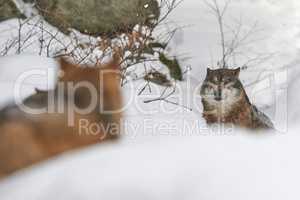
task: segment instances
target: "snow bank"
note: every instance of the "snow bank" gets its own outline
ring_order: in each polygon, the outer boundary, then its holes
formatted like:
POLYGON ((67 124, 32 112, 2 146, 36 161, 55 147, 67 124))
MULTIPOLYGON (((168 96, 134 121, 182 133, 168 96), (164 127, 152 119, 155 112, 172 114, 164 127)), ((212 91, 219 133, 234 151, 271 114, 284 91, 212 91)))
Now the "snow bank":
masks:
POLYGON ((223 137, 211 136, 181 137, 160 137, 138 144, 134 142, 126 144, 118 144, 107 146, 96 146, 85 151, 75 153, 71 156, 66 155, 58 159, 37 167, 29 173, 20 174, 0 184, 0 191, 1 199, 6 200, 16 199, 47 200, 56 199, 60 200, 69 199, 104 199, 108 200, 127 199, 137 200, 144 199, 157 199, 170 200, 179 199, 192 200, 201 199, 248 200, 257 199, 288 200, 299 199, 300 195, 298 187, 300 160, 295 154, 299 149, 298 142, 299 138, 298 134, 263 136, 245 134, 244 135, 223 137))

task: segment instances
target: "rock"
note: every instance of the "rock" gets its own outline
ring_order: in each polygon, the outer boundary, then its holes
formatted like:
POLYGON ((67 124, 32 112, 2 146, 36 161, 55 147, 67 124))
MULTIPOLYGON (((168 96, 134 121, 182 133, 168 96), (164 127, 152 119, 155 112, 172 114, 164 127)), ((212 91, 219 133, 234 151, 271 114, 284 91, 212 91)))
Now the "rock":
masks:
POLYGON ((15 5, 12 0, 0 0, 0 21, 3 21, 12 18, 17 18, 24 17, 19 11, 15 5))
MULTIPOLYGON (((117 33, 115 32, 130 30, 137 24, 145 24, 150 25, 153 20, 158 19, 160 12, 159 5, 156 0, 75 0, 36 0, 36 6, 40 12, 48 22, 57 27, 64 33, 68 33, 69 28, 73 28, 81 32, 90 34, 91 35, 99 35, 117 33)), ((28 2, 33 0, 27 0, 28 2)))

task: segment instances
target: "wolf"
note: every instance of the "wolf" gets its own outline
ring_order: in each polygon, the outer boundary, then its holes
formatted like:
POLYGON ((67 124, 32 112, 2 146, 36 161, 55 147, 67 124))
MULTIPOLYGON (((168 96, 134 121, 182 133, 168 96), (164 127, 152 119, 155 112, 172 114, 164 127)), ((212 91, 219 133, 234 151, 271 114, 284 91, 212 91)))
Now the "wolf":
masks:
POLYGON ((251 103, 241 82, 239 78, 240 68, 234 69, 222 69, 212 70, 208 68, 207 71, 206 77, 201 87, 200 95, 201 95, 203 107, 203 116, 208 124, 220 123, 236 125, 245 128, 256 129, 273 129, 274 127, 271 121, 265 114, 260 111, 251 103))
POLYGON ((35 94, 27 98, 23 101, 23 105, 32 109, 37 109, 46 108, 48 112, 40 113, 34 113, 27 112, 18 105, 13 104, 5 108, 0 111, 0 179, 10 175, 19 170, 53 157, 65 152, 76 149, 99 143, 103 141, 113 141, 118 138, 121 130, 122 106, 122 98, 120 89, 119 62, 115 59, 109 63, 101 66, 91 67, 93 66, 84 67, 74 64, 64 58, 58 60, 61 67, 61 75, 55 89, 51 91, 43 91, 37 90, 35 94), (80 123, 81 119, 93 124, 98 123, 103 127, 109 127, 96 131, 90 132, 90 129, 81 130, 80 123), (90 104, 93 95, 96 96, 95 106, 87 112, 81 112, 81 108, 85 108, 90 104), (75 85, 83 83, 94 88, 92 96, 89 90, 81 85, 74 90, 75 85), (72 125, 69 124, 70 112, 72 115, 72 125), (70 91, 68 86, 72 86, 70 91), (111 112, 102 112, 104 111, 113 111, 111 112))

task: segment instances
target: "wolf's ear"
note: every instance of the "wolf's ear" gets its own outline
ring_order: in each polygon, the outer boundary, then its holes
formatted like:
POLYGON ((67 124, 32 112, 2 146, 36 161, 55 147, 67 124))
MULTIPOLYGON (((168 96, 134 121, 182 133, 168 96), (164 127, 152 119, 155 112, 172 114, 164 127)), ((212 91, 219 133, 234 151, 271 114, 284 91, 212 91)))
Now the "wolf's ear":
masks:
POLYGON ((59 61, 60 69, 64 72, 66 73, 71 70, 74 66, 74 64, 73 64, 65 58, 60 58, 59 61))
POLYGON ((64 72, 68 71, 68 69, 69 71, 71 67, 71 63, 65 58, 60 58, 58 61, 60 66, 60 70, 62 70, 64 72))
POLYGON ((237 77, 239 77, 241 68, 240 67, 234 70, 234 75, 237 77))
POLYGON ((106 63, 98 65, 102 68, 104 68, 114 70, 120 70, 120 66, 122 61, 121 62, 121 57, 118 55, 120 54, 114 53, 110 61, 106 63))
POLYGON ((210 75, 212 71, 210 68, 207 68, 207 75, 210 75))
POLYGON ((58 60, 59 66, 60 64, 59 78, 61 79, 67 74, 71 73, 77 66, 65 58, 61 58, 58 60))

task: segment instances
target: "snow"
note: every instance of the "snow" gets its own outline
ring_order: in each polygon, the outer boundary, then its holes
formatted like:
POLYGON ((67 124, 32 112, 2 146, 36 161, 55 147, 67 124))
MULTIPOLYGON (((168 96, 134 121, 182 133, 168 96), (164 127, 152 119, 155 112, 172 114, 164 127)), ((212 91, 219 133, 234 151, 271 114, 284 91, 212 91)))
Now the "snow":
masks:
MULTIPOLYGON (((167 200, 181 199, 190 200, 199 199, 250 200, 254 199, 291 200, 298 200, 300 196, 298 189, 300 177, 299 171, 300 163, 297 153, 299 149, 299 131, 300 110, 299 105, 300 95, 298 91, 300 70, 299 49, 300 45, 299 41, 300 35, 299 16, 300 2, 293 0, 269 0, 243 1, 233 0, 226 16, 229 20, 243 13, 245 27, 250 27, 253 22, 258 20, 264 30, 253 36, 255 41, 246 48, 246 53, 255 51, 264 52, 276 52, 274 56, 262 63, 252 66, 241 72, 241 78, 252 101, 272 118, 276 126, 277 132, 255 134, 242 130, 226 128, 224 132, 206 127, 204 119, 201 117, 202 107, 199 94, 199 87, 204 78, 207 66, 214 67, 220 55, 219 38, 214 18, 200 0, 185 0, 171 16, 173 24, 188 26, 176 34, 172 42, 171 52, 192 58, 181 61, 185 66, 191 65, 193 69, 186 77, 186 81, 178 84, 178 90, 171 100, 192 109, 192 112, 181 106, 177 106, 163 102, 143 103, 144 100, 152 99, 160 95, 161 87, 153 85, 151 94, 147 89, 140 97, 138 93, 145 83, 140 80, 126 85, 123 89, 125 104, 125 126, 122 139, 118 142, 110 144, 100 144, 83 150, 71 152, 20 172, 0 183, 0 192, 1 200, 78 199, 104 199, 108 200, 123 199, 160 199, 167 200)), ((14 98, 13 88, 15 83, 24 71, 41 69, 51 74, 29 78, 23 85, 24 97, 33 93, 35 88, 47 89, 53 87, 57 70, 57 63, 52 59, 27 54, 0 58, 0 85, 2 93, 0 103, 2 107, 14 98)), ((235 66, 243 64, 246 58, 239 58, 235 66)), ((12 20, 0 25, 6 27, 12 20)))
POLYGON ((161 137, 157 136, 142 143, 134 141, 130 143, 93 147, 84 151, 72 153, 72 156, 66 155, 35 168, 29 173, 20 174, 2 183, 0 189, 1 199, 33 199, 109 199, 113 200, 122 199, 185 199, 189 200, 200 199, 222 199, 226 200, 239 199, 249 200, 254 199, 289 199, 299 199, 298 183, 300 162, 295 153, 298 149, 298 134, 293 135, 261 136, 246 135, 234 136, 161 137))
POLYGON ((2 57, 0 60, 0 91, 1 89, 0 106, 2 109, 5 105, 10 102, 19 99, 23 99, 35 93, 35 89, 46 90, 53 89, 55 86, 58 72, 58 68, 57 64, 53 59, 36 56, 27 54, 22 54, 24 55, 2 57), (17 96, 15 95, 15 91, 20 91, 21 94, 17 96))

